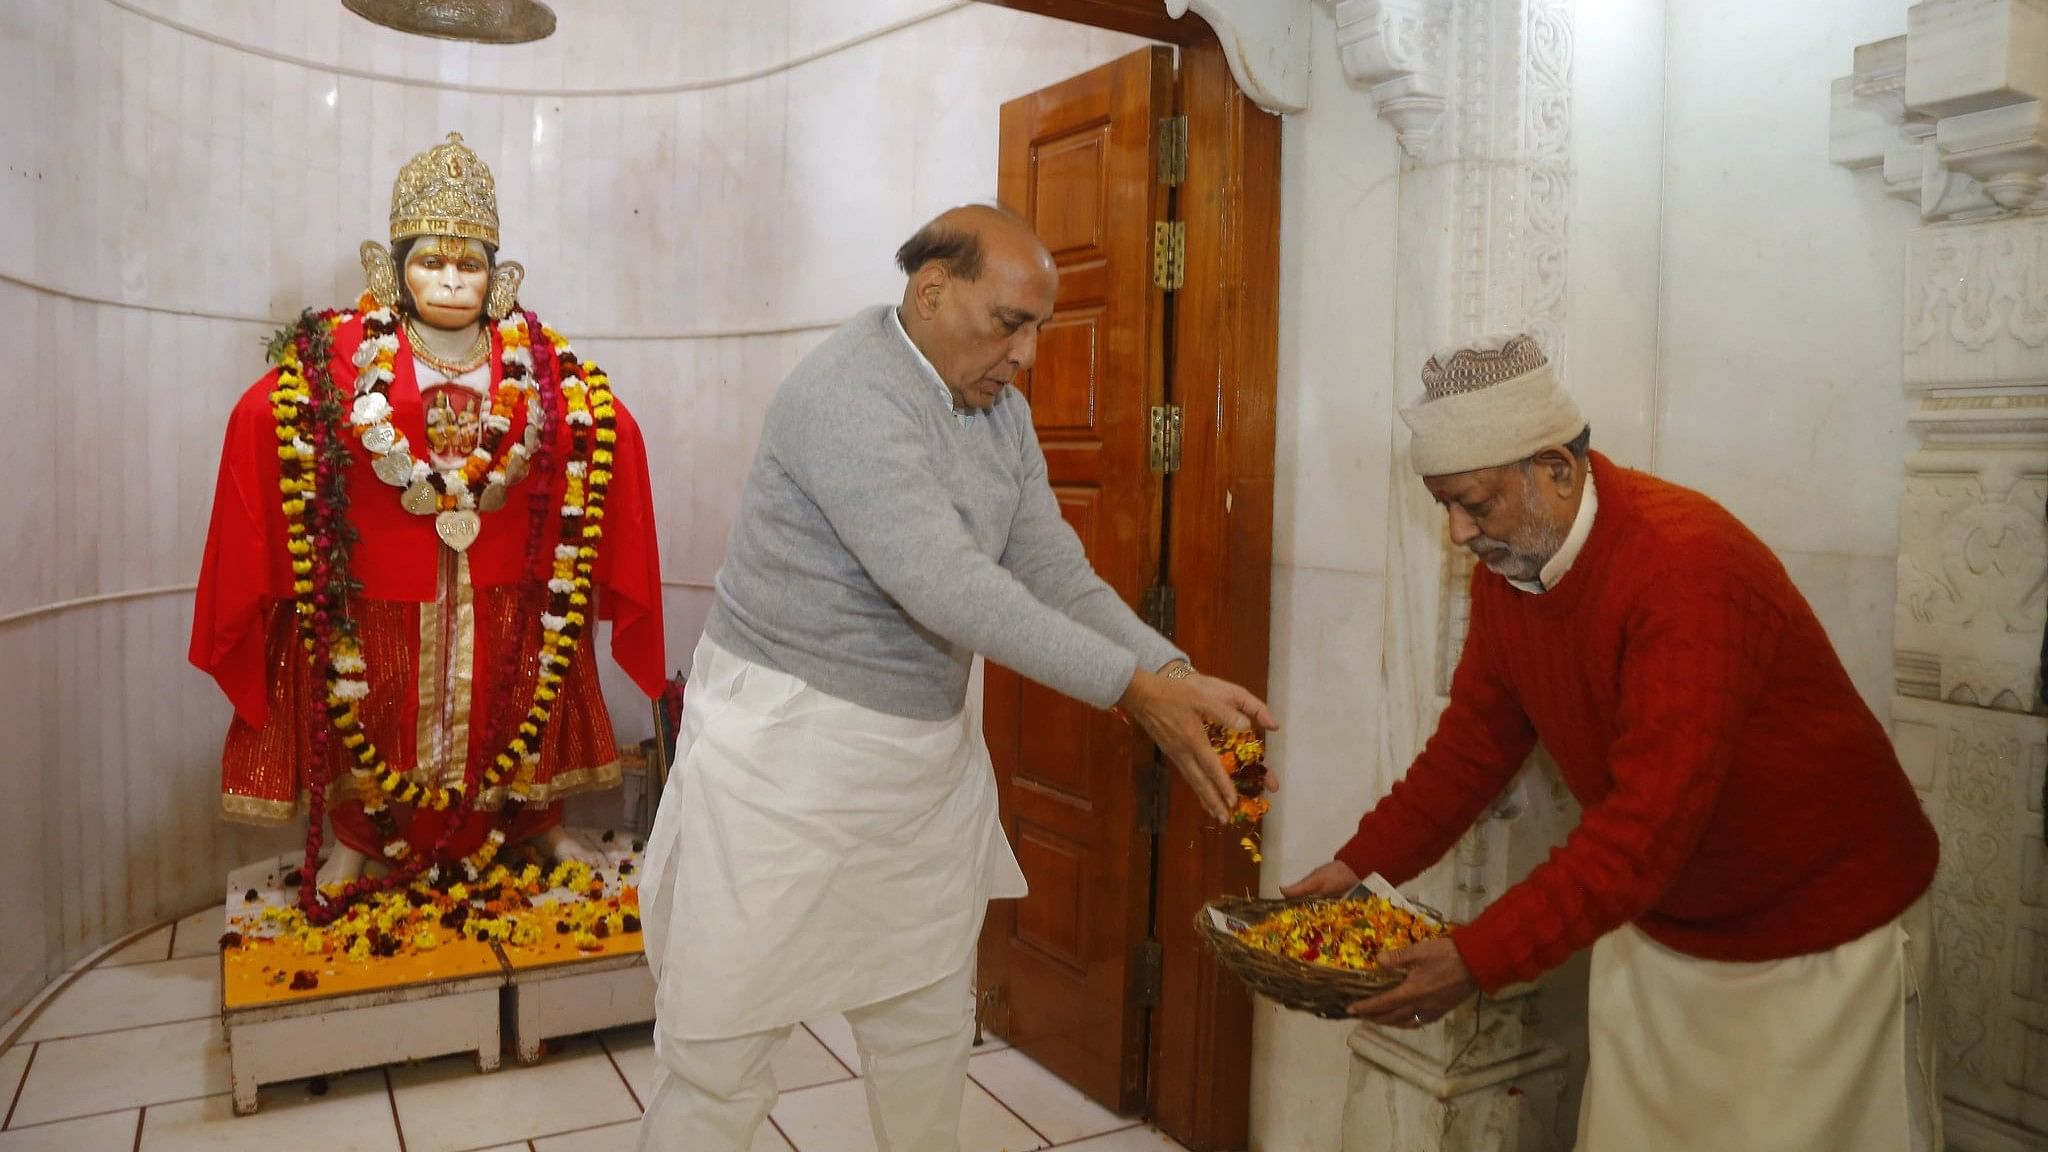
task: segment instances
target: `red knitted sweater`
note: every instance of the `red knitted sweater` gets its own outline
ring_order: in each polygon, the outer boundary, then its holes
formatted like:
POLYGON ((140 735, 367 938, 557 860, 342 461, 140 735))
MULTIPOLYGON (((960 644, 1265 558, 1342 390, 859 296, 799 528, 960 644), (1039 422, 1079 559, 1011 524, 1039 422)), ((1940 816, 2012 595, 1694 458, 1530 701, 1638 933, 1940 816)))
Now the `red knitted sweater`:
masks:
POLYGON ((1599 505, 1590 535, 1566 578, 1544 595, 1525 594, 1482 567, 1473 576, 1471 624, 1446 713, 1406 777, 1365 818, 1338 857, 1357 871, 1404 883, 1441 857, 1508 783, 1540 737, 1584 809, 1579 825, 1548 860, 1452 937, 1481 987, 1490 992, 1534 977, 1628 921, 1674 950, 1714 960, 1754 962, 1824 951, 1900 916, 1933 882, 1939 842, 1878 721, 1858 696, 1814 614, 1769 549, 1729 513, 1702 495, 1593 455, 1599 505))

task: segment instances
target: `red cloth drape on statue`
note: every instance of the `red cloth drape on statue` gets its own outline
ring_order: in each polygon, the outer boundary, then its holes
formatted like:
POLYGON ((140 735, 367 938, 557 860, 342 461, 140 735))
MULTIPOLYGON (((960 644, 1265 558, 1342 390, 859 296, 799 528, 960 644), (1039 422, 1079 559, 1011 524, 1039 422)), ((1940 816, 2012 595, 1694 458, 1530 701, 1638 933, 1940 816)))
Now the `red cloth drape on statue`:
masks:
MULTIPOLYGON (((310 701, 323 685, 294 639, 290 614, 291 584, 272 406, 273 372, 244 393, 229 420, 196 602, 189 660, 216 680, 235 708, 223 757, 222 810, 231 818, 272 823, 292 818, 308 781, 310 701)), ((351 570, 362 591, 352 606, 369 667, 370 696, 358 707, 367 732, 394 768, 407 773, 415 768, 421 606, 436 601, 444 551, 432 519, 403 511, 396 490, 375 477, 368 452, 352 442, 348 516, 358 535, 351 570)), ((523 713, 530 699, 540 636, 544 589, 560 529, 568 430, 559 424, 552 431, 554 470, 513 487, 502 510, 484 515, 482 533, 466 554, 476 617, 468 754, 472 762, 496 753, 486 742, 523 713), (536 564, 527 572, 530 500, 549 502, 536 564)), ((664 682, 664 646, 658 558, 643 440, 624 404, 617 404, 616 441, 595 582, 597 616, 612 622, 611 654, 643 692, 658 697, 664 682)), ((535 792, 550 799, 616 781, 618 758, 592 657, 592 643, 578 648, 544 742, 535 792)), ((423 404, 403 330, 389 393, 393 426, 417 447, 427 444, 423 404)), ((337 835, 352 847, 376 856, 382 848, 347 788, 349 766, 336 745, 328 778, 338 782, 330 809, 337 835)), ((333 333, 331 371, 335 382, 350 388, 362 322, 352 318, 333 333)), ((515 841, 559 822, 559 802, 529 806, 507 838, 515 841)), ((464 855, 482 841, 491 820, 479 816, 449 846, 450 854, 464 855)), ((406 832, 417 845, 432 843, 431 812, 406 832)), ((493 332, 492 388, 501 378, 502 348, 493 332)), ((506 442, 518 442, 526 420, 516 411, 506 442)))

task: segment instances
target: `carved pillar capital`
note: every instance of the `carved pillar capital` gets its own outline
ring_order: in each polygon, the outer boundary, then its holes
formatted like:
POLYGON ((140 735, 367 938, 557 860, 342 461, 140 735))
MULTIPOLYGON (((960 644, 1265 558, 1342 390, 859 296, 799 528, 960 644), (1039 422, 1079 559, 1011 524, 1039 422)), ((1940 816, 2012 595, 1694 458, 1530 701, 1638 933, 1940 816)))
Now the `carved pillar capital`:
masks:
POLYGON ((1335 6, 1336 42, 1348 78, 1369 89, 1380 115, 1395 128, 1404 154, 1420 160, 1443 122, 1449 102, 1452 7, 1450 0, 1338 0, 1335 6))
POLYGON ((1277 113, 1297 113, 1307 110, 1309 100, 1310 0, 1163 0, 1168 14, 1177 19, 1192 11, 1214 28, 1235 79, 1248 97, 1266 110, 1277 113))
POLYGON ((2048 211, 2048 37, 2048 0, 1925 0, 1907 11, 1908 34, 1857 47, 1852 74, 1834 82, 1830 159, 1852 169, 1881 168, 1890 195, 1916 204, 1927 221, 1963 220, 2048 211))

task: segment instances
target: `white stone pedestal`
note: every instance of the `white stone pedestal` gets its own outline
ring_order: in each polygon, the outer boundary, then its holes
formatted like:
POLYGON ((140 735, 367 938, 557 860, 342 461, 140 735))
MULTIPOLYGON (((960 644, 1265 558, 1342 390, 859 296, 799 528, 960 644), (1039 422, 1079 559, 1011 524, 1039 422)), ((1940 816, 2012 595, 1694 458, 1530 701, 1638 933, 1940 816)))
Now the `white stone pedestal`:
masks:
POLYGON ((548 967, 512 971, 506 997, 506 1015, 513 1033, 515 1057, 521 1065, 535 1064, 544 1056, 544 1040, 635 1024, 651 1023, 655 1015, 655 986, 644 955, 635 953, 548 967))
POLYGON ((1555 1115, 1565 1084, 1567 1052, 1540 1039, 1528 1025, 1534 986, 1523 986, 1499 998, 1469 1003, 1430 1027, 1410 1033, 1363 1024, 1349 1039, 1352 1061, 1343 1126, 1343 1152, 1410 1152, 1421 1149, 1466 1152, 1545 1152, 1552 1147, 1555 1115))
POLYGON ((500 1067, 500 994, 506 977, 494 974, 258 1008, 223 1010, 222 1017, 229 1047, 234 1113, 245 1116, 258 1110, 258 1085, 474 1051, 480 1073, 500 1067))

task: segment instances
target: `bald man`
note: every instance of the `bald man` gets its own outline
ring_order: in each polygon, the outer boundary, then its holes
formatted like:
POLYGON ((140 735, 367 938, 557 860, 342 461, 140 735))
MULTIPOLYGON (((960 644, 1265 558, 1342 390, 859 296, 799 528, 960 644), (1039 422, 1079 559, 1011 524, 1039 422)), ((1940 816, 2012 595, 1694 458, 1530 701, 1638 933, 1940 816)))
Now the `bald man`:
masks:
POLYGON ((1020 220, 993 208, 950 210, 917 232, 896 253, 908 281, 900 306, 866 309, 838 330, 794 370, 771 405, 690 679, 676 765, 648 846, 642 900, 649 958, 659 984, 656 1047, 663 1067, 640 1132, 643 1152, 746 1152, 778 1094, 769 1062, 798 1022, 844 1012, 859 1047, 876 1143, 881 1152, 955 1152, 971 1034, 975 945, 989 899, 1022 897, 1026 884, 999 825, 995 786, 968 681, 977 654, 1095 707, 1119 707, 1157 742, 1213 817, 1226 819, 1233 788, 1206 742, 1206 723, 1273 728, 1268 708, 1240 687, 1196 673, 1180 650, 1143 624, 1093 570, 1055 503, 1025 397, 1011 385, 1034 362, 1040 329, 1053 312, 1058 274, 1045 248, 1020 220))

